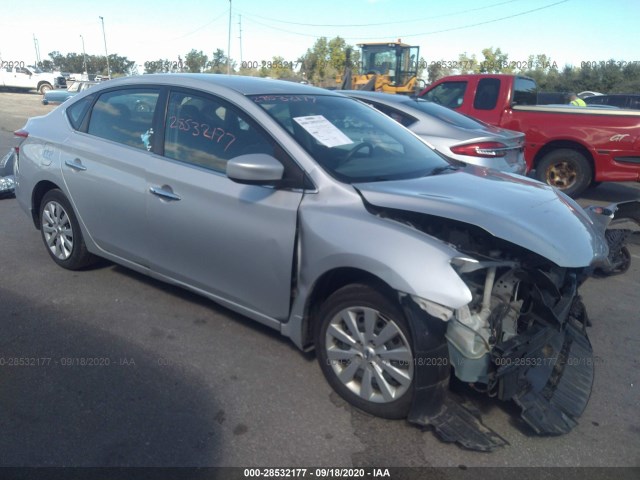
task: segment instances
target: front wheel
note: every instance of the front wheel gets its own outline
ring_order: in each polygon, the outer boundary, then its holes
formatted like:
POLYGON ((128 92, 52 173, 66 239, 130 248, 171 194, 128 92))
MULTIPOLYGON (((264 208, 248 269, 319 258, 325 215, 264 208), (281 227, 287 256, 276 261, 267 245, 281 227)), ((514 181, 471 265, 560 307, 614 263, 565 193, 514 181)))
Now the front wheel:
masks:
POLYGON ((414 365, 411 336, 405 317, 397 303, 378 291, 368 286, 356 284, 341 288, 328 298, 319 311, 319 327, 316 332, 316 349, 321 368, 328 382, 338 394, 351 404, 366 412, 385 418, 403 418, 407 416, 414 393, 414 365))
POLYGON ((40 228, 43 241, 52 259, 61 267, 71 270, 77 270, 94 263, 95 258, 87 249, 77 220, 69 202, 63 193, 57 188, 46 193, 42 200, 40 208, 40 228))
POLYGON ((546 154, 539 163, 536 168, 536 177, 541 181, 559 189, 564 193, 572 197, 576 197, 584 191, 591 183, 593 174, 591 166, 589 162, 583 154, 575 150, 569 149, 557 149, 546 154))

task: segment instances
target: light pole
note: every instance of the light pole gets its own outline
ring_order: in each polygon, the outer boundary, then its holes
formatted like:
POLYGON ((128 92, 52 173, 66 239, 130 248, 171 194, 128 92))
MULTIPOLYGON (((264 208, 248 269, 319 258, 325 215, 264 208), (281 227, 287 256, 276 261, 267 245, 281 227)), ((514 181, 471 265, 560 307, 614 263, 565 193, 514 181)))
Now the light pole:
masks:
POLYGON ((40 63, 41 59, 40 61, 39 48, 38 41, 35 36, 35 34, 33 34, 34 45, 35 49, 36 58, 36 62, 35 66, 38 67, 40 63))
POLYGON ((83 74, 88 74, 87 67, 86 57, 85 46, 84 42, 83 35, 80 35, 80 37, 82 41, 83 59, 83 65, 84 67, 83 74))
POLYGON ((98 17, 100 18, 102 25, 103 36, 105 51, 106 58, 107 62, 108 77, 110 80, 111 76, 109 61, 107 49, 106 37, 105 33, 104 24, 104 20, 102 16, 98 17))
POLYGON ((229 0, 230 6, 229 18, 228 39, 227 63, 227 74, 230 74, 230 70, 231 66, 230 61, 231 35, 231 31, 232 9, 232 0, 229 0))

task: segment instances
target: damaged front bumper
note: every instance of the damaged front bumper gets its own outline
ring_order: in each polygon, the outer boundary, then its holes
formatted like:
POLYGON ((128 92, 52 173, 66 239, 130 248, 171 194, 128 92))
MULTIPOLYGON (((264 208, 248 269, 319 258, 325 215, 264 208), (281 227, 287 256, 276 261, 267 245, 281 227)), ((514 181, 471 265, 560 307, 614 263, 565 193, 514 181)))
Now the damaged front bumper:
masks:
POLYGON ((624 273, 629 269, 631 262, 631 255, 627 247, 627 242, 640 240, 640 201, 635 200, 610 204, 606 207, 596 206, 588 206, 585 210, 598 230, 605 236, 609 250, 608 256, 597 264, 594 269, 594 275, 599 277, 616 275, 624 273))
POLYGON ((432 427, 441 439, 473 450, 490 451, 507 443, 500 435, 483 424, 478 414, 449 390, 449 381, 452 374, 475 389, 505 401, 512 400, 522 408, 521 417, 537 434, 554 435, 566 433, 572 429, 588 403, 594 376, 593 352, 586 332, 587 314, 576 289, 582 278, 580 270, 519 268, 504 262, 492 267, 479 264, 478 270, 471 273, 478 279, 485 275, 483 281, 468 281, 480 298, 468 310, 454 312, 448 321, 443 321, 443 315, 433 316, 433 308, 429 309, 405 295, 401 300, 411 327, 416 358, 416 391, 408 420, 416 425, 432 427))

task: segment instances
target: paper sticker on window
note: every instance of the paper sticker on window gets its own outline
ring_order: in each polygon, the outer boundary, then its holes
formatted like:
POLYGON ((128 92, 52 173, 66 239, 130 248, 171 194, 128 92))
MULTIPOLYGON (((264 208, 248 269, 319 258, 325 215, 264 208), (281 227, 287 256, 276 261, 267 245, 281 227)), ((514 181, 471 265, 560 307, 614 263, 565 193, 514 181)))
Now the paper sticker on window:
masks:
POLYGON ((313 115, 315 116, 295 117, 293 119, 317 140, 324 145, 331 148, 342 145, 352 144, 354 142, 331 123, 322 115, 313 115))

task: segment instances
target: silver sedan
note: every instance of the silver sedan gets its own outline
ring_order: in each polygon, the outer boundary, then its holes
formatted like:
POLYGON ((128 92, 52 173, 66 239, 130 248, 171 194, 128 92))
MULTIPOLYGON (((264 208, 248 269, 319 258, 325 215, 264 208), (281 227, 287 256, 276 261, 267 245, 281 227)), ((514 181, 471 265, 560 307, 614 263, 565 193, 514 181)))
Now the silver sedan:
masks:
MULTIPOLYGON (((432 426, 444 439, 484 451, 502 444, 501 437, 485 427, 447 392, 452 374, 481 391, 522 406, 522 416, 535 432, 556 434, 569 431, 586 406, 594 373, 591 348, 584 326, 587 318, 577 290, 592 268, 607 257, 604 236, 584 210, 564 194, 526 177, 474 166, 457 167, 395 121, 357 100, 310 86, 258 78, 201 74, 170 74, 115 79, 80 93, 47 115, 30 119, 16 134, 21 140, 16 167, 16 197, 38 231, 51 258, 63 269, 87 269, 98 256, 196 292, 281 332, 303 350, 315 348, 321 369, 332 387, 351 404, 373 414, 432 426)), ((282 394, 282 401, 304 402, 282 394)))
POLYGON ((376 92, 354 91, 343 91, 342 93, 365 102, 393 118, 428 142, 444 155, 466 163, 523 175, 527 172, 524 156, 524 147, 525 137, 523 133, 492 126, 437 104, 422 99, 376 92))

